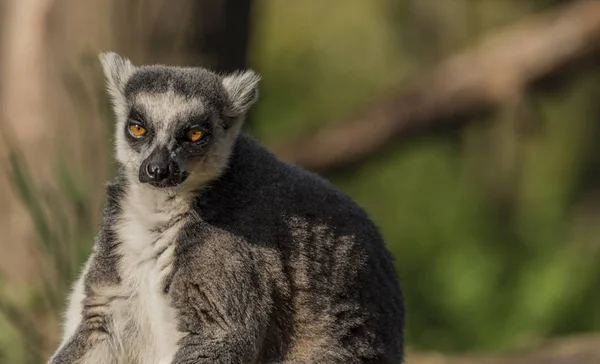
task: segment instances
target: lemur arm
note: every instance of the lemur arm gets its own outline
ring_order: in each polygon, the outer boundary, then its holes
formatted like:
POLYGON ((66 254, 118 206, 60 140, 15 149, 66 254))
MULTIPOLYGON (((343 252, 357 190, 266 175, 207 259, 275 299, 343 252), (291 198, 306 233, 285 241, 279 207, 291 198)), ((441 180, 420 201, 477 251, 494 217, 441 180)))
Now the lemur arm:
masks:
POLYGON ((91 255, 75 285, 69 299, 68 307, 65 316, 65 325, 63 329, 63 335, 60 346, 49 360, 48 364, 74 364, 83 363, 90 364, 115 362, 117 357, 114 338, 110 337, 111 327, 111 319, 110 304, 118 295, 118 287, 106 273, 107 259, 112 259, 96 252, 91 255))
POLYGON ((69 363, 73 363, 79 360, 84 355, 77 353, 85 350, 79 347, 83 342, 79 328, 82 320, 83 306, 83 302, 85 298, 84 285, 84 277, 90 266, 91 256, 83 271, 75 283, 68 300, 67 309, 65 313, 63 331, 60 345, 48 362, 48 364, 69 363))
POLYGON ((171 290, 175 304, 180 307, 179 329, 186 334, 179 342, 179 347, 172 364, 211 363, 243 364, 256 362, 265 337, 271 316, 272 302, 269 280, 261 274, 258 265, 247 252, 224 249, 214 256, 199 258, 206 253, 199 252, 198 257, 185 266, 191 267, 171 290))

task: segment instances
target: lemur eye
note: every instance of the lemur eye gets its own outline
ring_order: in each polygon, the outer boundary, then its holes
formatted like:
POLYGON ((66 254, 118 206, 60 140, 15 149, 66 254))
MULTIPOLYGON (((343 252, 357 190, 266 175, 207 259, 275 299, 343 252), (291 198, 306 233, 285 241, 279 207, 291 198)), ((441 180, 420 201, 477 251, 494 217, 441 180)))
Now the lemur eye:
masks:
POLYGON ((192 142, 196 142, 196 141, 200 140, 203 135, 203 132, 198 129, 190 129, 187 133, 187 138, 192 142))
POLYGON ((131 135, 137 138, 143 137, 147 132, 147 130, 142 126, 138 124, 132 123, 131 123, 128 128, 131 135))

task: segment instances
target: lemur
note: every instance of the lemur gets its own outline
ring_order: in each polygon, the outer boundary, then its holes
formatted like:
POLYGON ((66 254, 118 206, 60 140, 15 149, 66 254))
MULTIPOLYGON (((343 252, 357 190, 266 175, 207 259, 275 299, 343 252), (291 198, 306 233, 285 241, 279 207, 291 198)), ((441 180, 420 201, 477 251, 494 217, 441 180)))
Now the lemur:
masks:
POLYGON ((99 54, 116 118, 116 175, 106 186, 107 197, 99 230, 91 254, 71 292, 64 320, 62 341, 48 363, 55 364, 87 363, 92 364, 133 363, 147 364, 188 363, 293 363, 402 363, 404 347, 405 302, 392 258, 377 228, 363 209, 322 177, 280 160, 240 129, 247 113, 257 100, 259 77, 252 69, 224 75, 199 67, 181 67, 161 65, 137 65, 111 51, 99 54))

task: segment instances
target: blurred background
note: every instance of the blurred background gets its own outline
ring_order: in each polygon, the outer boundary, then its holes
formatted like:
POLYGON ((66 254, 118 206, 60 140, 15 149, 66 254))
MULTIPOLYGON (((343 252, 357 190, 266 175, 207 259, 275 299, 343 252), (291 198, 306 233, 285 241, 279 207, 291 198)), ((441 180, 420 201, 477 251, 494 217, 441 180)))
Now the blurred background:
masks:
POLYGON ((247 121, 246 130, 283 158, 324 175, 366 209, 380 227, 394 256, 408 304, 407 363, 600 363, 600 289, 600 1, 518 0, 346 0, 342 1, 236 0, 0 0, 0 335, 0 363, 43 363, 57 345, 60 318, 69 288, 91 248, 103 202, 104 183, 115 171, 111 151, 113 119, 96 53, 111 49, 137 62, 200 65, 222 72, 251 67, 262 74, 261 99, 247 121))

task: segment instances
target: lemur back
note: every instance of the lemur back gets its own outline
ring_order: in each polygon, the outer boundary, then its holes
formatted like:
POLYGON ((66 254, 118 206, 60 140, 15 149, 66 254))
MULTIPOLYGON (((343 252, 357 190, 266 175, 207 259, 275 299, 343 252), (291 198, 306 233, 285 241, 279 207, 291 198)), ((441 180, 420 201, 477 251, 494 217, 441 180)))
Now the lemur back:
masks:
POLYGON ((401 363, 403 356, 404 302, 393 261, 376 227, 361 208, 321 177, 281 161, 238 129, 245 113, 256 98, 255 88, 258 79, 242 73, 223 78, 200 69, 201 78, 191 69, 168 68, 168 72, 153 68, 148 72, 111 53, 103 59, 121 129, 117 147, 119 171, 107 188, 107 199, 102 223, 91 255, 71 295, 61 344, 50 363, 401 363), (125 92, 135 82, 144 93, 125 92), (193 88, 205 85, 213 88, 200 92, 193 88), (141 128, 147 130, 141 137, 133 140, 141 128), (193 140, 198 130, 204 139, 193 140), (211 124, 198 127, 199 120, 211 124), (130 120, 133 111, 139 120, 130 120), (182 123, 180 132, 173 124, 182 123))

